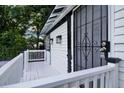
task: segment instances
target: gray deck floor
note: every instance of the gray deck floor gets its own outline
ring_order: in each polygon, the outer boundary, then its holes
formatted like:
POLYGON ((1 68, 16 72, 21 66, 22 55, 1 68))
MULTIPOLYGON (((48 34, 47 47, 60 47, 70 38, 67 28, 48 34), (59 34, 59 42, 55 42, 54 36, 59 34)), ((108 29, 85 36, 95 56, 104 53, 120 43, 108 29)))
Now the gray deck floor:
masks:
POLYGON ((60 74, 60 73, 53 68, 44 61, 42 62, 32 62, 28 64, 28 67, 27 72, 25 72, 21 81, 22 82, 33 80, 40 79, 38 78, 43 78, 51 76, 54 76, 60 74))

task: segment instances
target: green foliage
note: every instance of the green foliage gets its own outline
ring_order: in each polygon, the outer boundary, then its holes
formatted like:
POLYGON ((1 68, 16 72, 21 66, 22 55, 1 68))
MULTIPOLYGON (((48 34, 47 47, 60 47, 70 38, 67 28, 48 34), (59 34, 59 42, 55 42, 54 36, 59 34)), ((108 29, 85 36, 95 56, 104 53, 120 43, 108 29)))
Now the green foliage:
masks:
POLYGON ((29 46, 35 44, 39 45, 38 44, 41 40, 39 38, 40 32, 44 24, 46 19, 47 19, 47 16, 54 6, 47 6, 49 5, 43 6, 36 6, 38 5, 32 6, 15 6, 9 5, 11 6, 0 6, 0 39, 0 60, 4 59, 8 59, 8 60, 12 58, 22 51, 26 49, 29 46), (37 37, 33 37, 26 40, 24 37, 25 33, 29 27, 33 27, 35 26, 37 30, 32 33, 32 34, 36 34, 37 37))
POLYGON ((31 37, 27 39, 28 47, 27 45, 28 49, 35 49, 34 45, 36 44, 36 39, 38 38, 31 36, 33 37, 31 37))
MULTIPOLYGON (((36 41, 35 43, 37 46, 37 50, 39 47, 38 48, 39 44, 40 40, 41 41, 39 37, 40 36, 40 32, 42 28, 43 27, 46 20, 48 16, 48 15, 53 8, 55 6, 30 6, 26 7, 26 9, 27 13, 31 14, 29 15, 30 19, 28 22, 29 22, 29 26, 30 26, 34 27, 32 28, 33 34, 34 34, 38 37, 35 38, 36 41)), ((30 44, 32 44, 31 42, 30 44)))
MULTIPOLYGON (((38 38, 37 38, 33 36, 31 36, 31 37, 27 39, 27 44, 28 42, 27 46, 28 44, 27 48, 30 49, 37 49, 37 46, 36 43, 37 45, 37 40, 38 38), (36 45, 36 47, 34 46, 35 45, 36 45)), ((44 40, 39 38, 39 42, 40 44, 40 42, 44 43, 44 40)), ((38 46, 38 48, 39 48, 39 47, 38 46)))
POLYGON ((13 31, 9 30, 11 31, 4 32, 6 33, 1 33, 0 36, 0 60, 10 60, 11 59, 21 52, 25 49, 26 49, 27 46, 25 38, 24 38, 17 32, 13 33, 13 31))

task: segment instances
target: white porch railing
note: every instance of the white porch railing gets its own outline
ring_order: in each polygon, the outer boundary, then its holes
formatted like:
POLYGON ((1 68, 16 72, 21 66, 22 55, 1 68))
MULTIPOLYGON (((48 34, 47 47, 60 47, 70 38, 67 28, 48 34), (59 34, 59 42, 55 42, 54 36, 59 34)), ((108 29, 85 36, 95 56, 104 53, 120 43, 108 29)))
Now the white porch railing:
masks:
POLYGON ((45 50, 28 50, 29 58, 28 62, 29 60, 29 62, 32 61, 44 61, 45 59, 45 50))
POLYGON ((31 62, 45 61, 46 59, 46 54, 45 50, 26 50, 28 51, 24 51, 24 70, 25 72, 28 66, 28 63, 31 62))
POLYGON ((14 58, 10 61, 0 68, 0 86, 12 84, 20 82, 20 80, 23 75, 23 54, 22 53, 20 54, 16 57, 14 58))
POLYGON ((114 64, 108 64, 108 65, 100 67, 93 68, 85 70, 74 72, 66 74, 56 76, 52 77, 44 78, 45 79, 40 79, 32 81, 21 83, 16 84, 8 86, 3 86, 6 87, 23 87, 30 88, 34 87, 39 88, 48 88, 52 87, 57 88, 77 88, 82 87, 87 88, 91 87, 96 88, 98 87, 103 88, 105 87, 106 88, 112 87, 110 88, 117 87, 116 80, 119 78, 115 78, 119 76, 116 76, 116 65, 114 64))

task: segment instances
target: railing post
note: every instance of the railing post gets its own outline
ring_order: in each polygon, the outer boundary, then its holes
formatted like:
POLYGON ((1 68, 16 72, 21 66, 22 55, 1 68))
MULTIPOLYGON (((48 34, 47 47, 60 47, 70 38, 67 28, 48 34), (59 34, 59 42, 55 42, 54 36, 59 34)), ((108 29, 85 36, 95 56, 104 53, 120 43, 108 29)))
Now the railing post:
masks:
POLYGON ((118 83, 119 79, 119 73, 118 75, 119 70, 118 66, 120 61, 122 60, 119 58, 109 58, 105 60, 109 61, 108 62, 116 64, 115 65, 115 67, 113 75, 113 87, 118 88, 119 86, 119 81, 118 83))
POLYGON ((29 55, 29 51, 27 50, 25 51, 24 52, 24 74, 26 72, 28 65, 28 61, 29 57, 28 59, 29 55))
POLYGON ((43 50, 44 54, 44 61, 48 60, 46 59, 47 57, 46 50, 43 50))
POLYGON ((118 83, 119 79, 119 77, 118 70, 119 72, 118 63, 115 63, 115 72, 114 70, 115 74, 114 72, 115 82, 114 87, 117 88, 119 87, 119 81, 118 83))

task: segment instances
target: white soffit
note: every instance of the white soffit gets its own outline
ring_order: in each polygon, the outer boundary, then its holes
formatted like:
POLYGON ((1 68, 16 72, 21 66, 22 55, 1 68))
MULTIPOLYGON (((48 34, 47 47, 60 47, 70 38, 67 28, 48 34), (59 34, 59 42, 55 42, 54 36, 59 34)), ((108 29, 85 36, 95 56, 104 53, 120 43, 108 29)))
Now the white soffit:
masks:
POLYGON ((76 5, 56 5, 51 14, 47 20, 43 28, 44 29, 42 29, 40 34, 45 34, 51 30, 62 18, 72 10, 75 6, 76 5))

